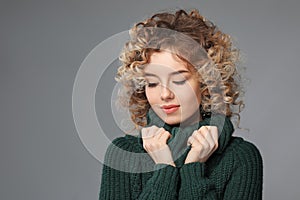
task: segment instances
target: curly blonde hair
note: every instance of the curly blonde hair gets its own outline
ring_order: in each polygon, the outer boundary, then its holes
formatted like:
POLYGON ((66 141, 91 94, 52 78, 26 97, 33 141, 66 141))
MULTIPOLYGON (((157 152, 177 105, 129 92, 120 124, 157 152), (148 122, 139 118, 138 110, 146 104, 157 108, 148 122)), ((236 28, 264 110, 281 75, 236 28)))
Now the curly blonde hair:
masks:
POLYGON ((238 82, 239 75, 236 67, 239 56, 239 50, 233 47, 230 36, 220 31, 213 23, 201 16, 198 10, 193 10, 188 13, 183 10, 179 10, 174 13, 164 12, 156 14, 142 22, 135 24, 130 31, 130 35, 131 39, 125 45, 119 58, 122 64, 118 69, 116 80, 123 84, 123 89, 119 95, 119 101, 123 106, 128 107, 132 120, 137 127, 146 125, 146 115, 150 106, 147 100, 145 92, 145 86, 146 82, 143 73, 143 67, 147 64, 152 53, 161 51, 164 49, 170 49, 180 59, 187 63, 188 68, 195 71, 200 83, 200 88, 202 92, 201 105, 202 112, 207 113, 220 113, 230 117, 234 114, 238 116, 239 121, 241 109, 244 105, 243 101, 238 99, 241 92, 238 82), (233 106, 238 106, 238 110, 234 112, 233 106))

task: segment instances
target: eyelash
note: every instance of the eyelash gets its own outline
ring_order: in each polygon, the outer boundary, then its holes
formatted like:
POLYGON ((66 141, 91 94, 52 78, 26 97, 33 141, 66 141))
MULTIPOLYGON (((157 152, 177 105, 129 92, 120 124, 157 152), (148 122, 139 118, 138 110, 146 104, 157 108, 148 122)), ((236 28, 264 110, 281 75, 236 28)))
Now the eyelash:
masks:
MULTIPOLYGON (((172 82, 178 85, 182 85, 187 81, 185 80, 181 81, 174 81, 172 82)), ((159 83, 148 83, 148 87, 156 87, 158 84, 159 83)))
POLYGON ((156 87, 158 84, 159 83, 148 83, 148 87, 156 87))
POLYGON ((185 80, 181 81, 174 81, 172 82, 178 85, 182 85, 187 81, 185 80))

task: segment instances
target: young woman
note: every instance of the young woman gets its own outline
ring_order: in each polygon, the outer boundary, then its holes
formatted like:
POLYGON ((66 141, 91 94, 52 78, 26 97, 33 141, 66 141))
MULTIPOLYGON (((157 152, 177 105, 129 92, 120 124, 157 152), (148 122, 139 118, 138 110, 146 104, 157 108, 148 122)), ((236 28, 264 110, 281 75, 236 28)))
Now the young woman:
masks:
POLYGON ((239 116, 240 109, 235 109, 235 105, 239 108, 243 105, 242 100, 238 100, 241 90, 238 80, 239 76, 236 69, 236 64, 238 57, 238 50, 233 48, 230 37, 218 30, 214 24, 207 20, 195 10, 188 13, 182 9, 172 13, 159 13, 144 21, 136 24, 130 31, 131 39, 126 44, 120 58, 122 65, 118 70, 117 79, 124 86, 120 100, 122 104, 128 107, 133 121, 139 134, 135 135, 130 134, 114 139, 111 145, 107 149, 103 171, 99 199, 103 200, 160 199, 200 199, 253 200, 262 199, 262 158, 257 148, 251 143, 239 137, 233 137, 234 127, 230 119, 234 115, 239 116))

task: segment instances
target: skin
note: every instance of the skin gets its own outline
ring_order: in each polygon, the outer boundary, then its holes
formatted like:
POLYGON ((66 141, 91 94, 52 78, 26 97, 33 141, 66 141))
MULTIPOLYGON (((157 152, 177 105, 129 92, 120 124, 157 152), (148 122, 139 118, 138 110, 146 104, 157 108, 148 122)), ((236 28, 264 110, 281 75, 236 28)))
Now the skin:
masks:
MULTIPOLYGON (((171 125, 180 124, 178 123, 189 125, 202 120, 198 110, 201 100, 200 84, 192 72, 187 67, 186 63, 180 60, 168 51, 163 51, 159 52, 156 52, 151 55, 149 64, 144 68, 145 76, 147 83, 146 88, 146 93, 147 99, 151 107, 158 116, 166 123, 171 125), (172 105, 170 104, 179 106, 178 110, 172 113, 167 113, 160 107, 164 105, 172 105)), ((194 131, 192 135, 188 138, 187 145, 191 145, 191 149, 188 154, 184 164, 194 162, 205 162, 209 157, 218 147, 218 131, 216 126, 203 126, 199 129, 194 131)), ((142 129, 143 147, 149 154, 156 164, 167 164, 175 166, 169 146, 166 144, 171 135, 170 133, 162 128, 153 126, 142 129)))
POLYGON ((150 56, 150 60, 149 64, 145 66, 144 70, 147 83, 146 88, 146 95, 149 103, 156 114, 168 124, 174 125, 183 122, 186 124, 191 124, 201 120, 198 110, 201 100, 200 84, 193 73, 187 68, 186 64, 167 51, 161 51, 163 52, 154 53, 150 56), (171 105, 169 104, 180 105, 179 109, 175 112, 167 115, 161 108, 162 105, 171 105))

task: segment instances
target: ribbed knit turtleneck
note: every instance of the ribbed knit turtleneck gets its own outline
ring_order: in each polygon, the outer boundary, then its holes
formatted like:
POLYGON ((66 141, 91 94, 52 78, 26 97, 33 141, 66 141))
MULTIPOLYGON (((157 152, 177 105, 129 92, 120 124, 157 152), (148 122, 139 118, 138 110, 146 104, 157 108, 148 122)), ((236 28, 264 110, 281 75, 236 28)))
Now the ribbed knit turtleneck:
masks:
MULTIPOLYGON (((219 134, 218 147, 215 153, 221 153, 225 149, 229 142, 234 130, 233 124, 229 118, 223 115, 219 114, 213 114, 209 117, 204 118, 203 120, 193 124, 187 126, 175 125, 170 125, 166 123, 150 108, 147 114, 147 128, 154 125, 158 127, 162 127, 172 135, 171 137, 167 142, 172 152, 173 158, 177 167, 181 167, 184 163, 184 159, 190 149, 187 145, 188 138, 192 135, 194 131, 199 129, 202 126, 217 126, 219 134)), ((142 145, 142 139, 138 142, 142 145)), ((141 132, 140 135, 141 138, 141 132)))
POLYGON ((263 167, 262 158, 258 149, 251 143, 246 141, 239 137, 232 137, 233 126, 229 118, 221 115, 212 115, 197 123, 187 126, 171 126, 165 123, 150 109, 147 116, 147 127, 154 125, 161 127, 170 132, 172 136, 167 142, 172 152, 176 167, 165 164, 155 164, 143 147, 142 143, 141 132, 138 136, 128 135, 114 139, 106 151, 105 160, 103 167, 101 185, 99 196, 99 200, 147 200, 151 199, 176 200, 192 200, 196 199, 205 200, 262 200, 262 187, 263 167), (185 159, 187 154, 190 150, 186 143, 187 139, 192 133, 203 125, 218 126, 219 135, 219 147, 209 158, 205 163, 196 162, 184 164, 185 159))

